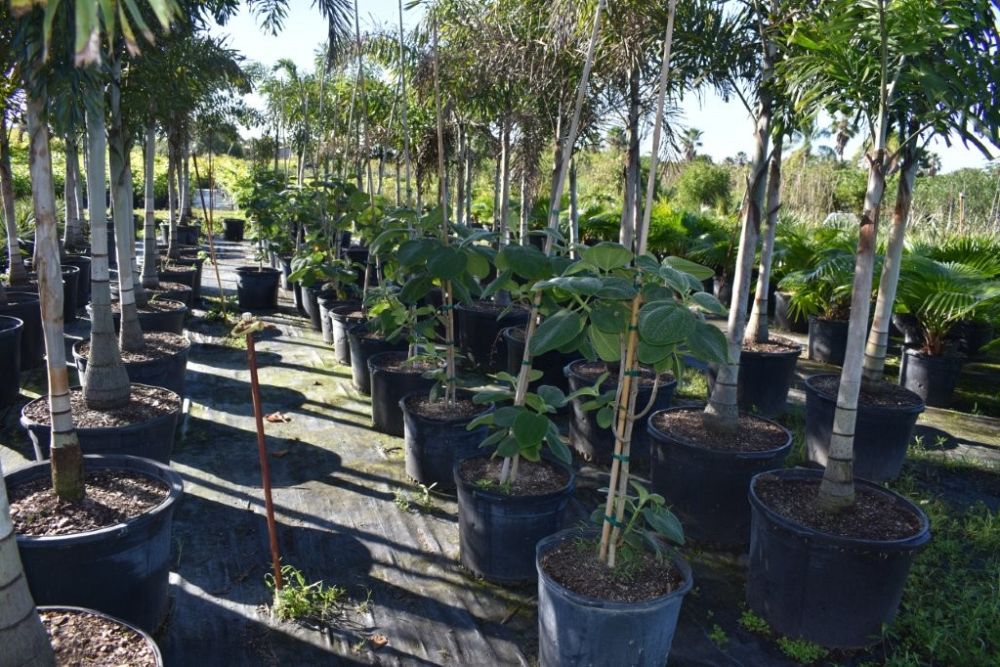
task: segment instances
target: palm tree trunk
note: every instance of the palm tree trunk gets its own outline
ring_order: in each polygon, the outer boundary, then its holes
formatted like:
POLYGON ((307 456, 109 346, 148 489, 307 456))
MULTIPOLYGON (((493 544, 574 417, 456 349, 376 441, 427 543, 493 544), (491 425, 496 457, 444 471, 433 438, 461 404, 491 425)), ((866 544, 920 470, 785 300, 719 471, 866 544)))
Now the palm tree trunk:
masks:
POLYGON ((158 269, 158 254, 155 223, 155 143, 156 139, 155 122, 150 121, 146 130, 144 180, 144 223, 143 256, 141 282, 143 287, 149 289, 155 289, 159 288, 158 269))
POLYGON ((190 139, 186 130, 182 146, 182 169, 180 175, 181 179, 180 186, 180 199, 182 208, 181 215, 182 221, 189 222, 193 216, 192 207, 192 193, 190 177, 190 139))
POLYGON ((495 162, 493 197, 493 206, 492 229, 495 233, 499 231, 501 192, 501 175, 503 158, 502 153, 497 155, 495 162))
POLYGON ((889 329, 898 283, 906 229, 912 203, 913 189, 919 167, 916 150, 908 147, 904 152, 902 169, 897 188, 897 193, 886 253, 884 259, 873 323, 867 339, 863 373, 867 381, 879 381, 883 379, 889 329))
POLYGON ((778 214, 780 208, 781 168, 783 141, 783 134, 779 133, 774 139, 774 145, 770 159, 766 198, 767 208, 761 253, 761 260, 753 307, 744 340, 745 343, 766 343, 769 339, 768 307, 770 276, 772 266, 778 214))
POLYGON ((31 177, 39 261, 36 270, 38 277, 41 314, 46 353, 51 429, 51 469, 53 490, 60 499, 66 501, 78 501, 84 497, 83 462, 71 411, 63 325, 63 294, 49 136, 45 116, 46 100, 44 95, 28 94, 26 112, 30 144, 29 167, 31 177))
MULTIPOLYGON (((3 664, 12 667, 55 667, 54 656, 48 636, 40 620, 25 578, 16 542, 16 537, 10 515, 10 508, 5 485, 0 482, 0 644, 3 648, 3 664)), ((0 466, 0 481, 3 477, 2 464, 0 466)))
POLYGON ((571 255, 575 260, 579 255, 576 247, 580 242, 579 218, 578 201, 578 195, 577 172, 575 159, 572 159, 569 174, 570 202, 570 222, 569 239, 572 250, 571 255))
POLYGON ((499 239, 500 248, 510 244, 510 234, 508 221, 509 211, 510 183, 511 124, 510 120, 505 115, 502 128, 502 142, 500 208, 499 239))
POLYGON ((464 169, 466 146, 467 139, 466 132, 461 124, 458 124, 459 141, 458 152, 456 159, 456 177, 455 218, 456 224, 461 225, 465 224, 464 216, 465 198, 465 188, 466 184, 464 176, 464 169))
POLYGON ((6 116, 0 112, 0 194, 3 200, 3 209, 7 236, 9 273, 8 278, 10 285, 22 285, 28 283, 28 277, 18 242, 18 232, 16 219, 15 198, 11 165, 11 155, 9 139, 9 131, 6 116))
POLYGON ((406 192, 406 206, 413 206, 413 196, 410 179, 411 171, 411 156, 408 120, 408 102, 406 84, 406 67, 404 45, 403 10, 403 0, 398 0, 399 29, 398 34, 401 100, 401 120, 404 143, 403 152, 405 164, 406 192))
POLYGON ((90 207, 91 267, 91 320, 90 349, 84 385, 84 397, 88 407, 94 409, 107 409, 126 404, 129 400, 130 390, 128 375, 122 362, 114 330, 111 304, 107 225, 104 208, 97 203, 104 199, 106 142, 103 94, 94 94, 93 108, 86 112, 88 143, 87 176, 88 200, 92 203, 90 207))
POLYGON ((134 250, 133 213, 129 205, 128 191, 133 187, 127 168, 123 121, 120 104, 120 62, 116 57, 111 64, 110 107, 110 125, 108 131, 109 159, 113 204, 112 208, 116 242, 116 251, 118 263, 119 301, 121 316, 119 345, 122 351, 137 352, 144 348, 143 332, 139 324, 133 279, 132 256, 134 250))
POLYGON ((521 168, 519 195, 520 200, 519 207, 519 233, 518 237, 520 245, 528 245, 528 213, 527 178, 525 166, 523 164, 521 168))
POLYGON ((180 154, 180 147, 179 130, 173 128, 168 134, 168 190, 170 201, 170 214, 167 257, 171 259, 176 259, 180 257, 180 249, 177 240, 177 229, 179 212, 178 189, 177 182, 180 176, 179 160, 180 154))
POLYGON ((472 207, 474 171, 473 149, 472 145, 471 138, 467 139, 465 166, 464 167, 465 171, 464 177, 466 182, 464 204, 464 219, 466 224, 471 224, 472 220, 472 207))
POLYGON ((65 172, 64 191, 65 223, 63 241, 64 250, 75 250, 81 246, 82 237, 78 193, 79 169, 79 152, 75 132, 70 131, 65 137, 65 172))
POLYGON ((719 366, 715 385, 704 413, 706 425, 715 431, 731 433, 737 431, 739 420, 738 393, 738 376, 752 271, 761 226, 762 210, 765 204, 766 176, 772 108, 772 101, 767 86, 772 76, 775 45, 769 42, 766 46, 755 131, 755 148, 750 167, 746 196, 741 214, 742 226, 727 326, 727 336, 729 363, 719 366))
POLYGON ((639 165, 639 94, 639 70, 635 66, 629 76, 629 103, 628 120, 629 144, 625 177, 625 193, 622 211, 620 235, 619 242, 627 248, 632 249, 634 239, 636 202, 638 197, 639 165))

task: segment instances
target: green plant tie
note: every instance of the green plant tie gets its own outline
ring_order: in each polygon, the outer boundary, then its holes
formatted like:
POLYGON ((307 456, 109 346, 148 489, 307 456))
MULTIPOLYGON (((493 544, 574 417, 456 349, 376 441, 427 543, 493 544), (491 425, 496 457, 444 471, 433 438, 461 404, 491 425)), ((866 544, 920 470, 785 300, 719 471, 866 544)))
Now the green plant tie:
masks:
POLYGON ((455 308, 456 304, 442 304, 444 305, 440 306, 440 310, 445 311, 452 310, 455 308))
POLYGON ((604 515, 604 520, 611 525, 620 529, 624 528, 623 524, 613 517, 608 515, 604 515))
POLYGON ((523 366, 531 366, 532 362, 531 360, 526 360, 522 359, 521 364, 523 366))
POLYGON ((638 326, 634 325, 629 325, 628 328, 629 331, 638 331, 638 326))
POLYGON ((627 462, 630 460, 630 456, 626 454, 612 454, 612 459, 616 459, 622 462, 627 462))
POLYGON ((626 377, 627 376, 634 377, 642 377, 642 371, 637 369, 635 370, 629 370, 625 372, 626 377))

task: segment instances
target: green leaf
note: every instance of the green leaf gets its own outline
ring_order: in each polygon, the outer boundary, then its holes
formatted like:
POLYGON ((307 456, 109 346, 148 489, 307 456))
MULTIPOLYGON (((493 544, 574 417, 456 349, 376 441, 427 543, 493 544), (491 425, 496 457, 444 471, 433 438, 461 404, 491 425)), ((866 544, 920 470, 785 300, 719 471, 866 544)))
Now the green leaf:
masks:
POLYGON ((543 385, 538 388, 537 393, 542 400, 548 405, 558 409, 567 404, 567 398, 563 391, 557 387, 549 385, 543 385))
POLYGON ((532 356, 538 356, 555 349, 574 340, 583 329, 586 320, 577 313, 570 310, 561 310, 546 318, 538 327, 529 341, 529 349, 532 356))
POLYGON ((491 412, 486 414, 481 415, 473 420, 467 425, 466 430, 473 430, 484 425, 492 425, 494 422, 494 416, 491 412))
POLYGON ((508 429, 496 430, 480 443, 479 447, 482 448, 492 447, 501 441, 508 433, 508 429))
POLYGON ((619 334, 603 332, 596 327, 589 327, 589 336, 590 342, 598 356, 604 361, 609 362, 615 362, 619 361, 621 354, 621 340, 619 334))
POLYGON ((699 323, 693 334, 687 339, 688 352, 697 359, 710 363, 729 363, 728 346, 725 335, 717 328, 707 323, 699 323))
POLYGON ((547 412, 545 402, 537 395, 532 393, 525 394, 525 405, 526 405, 537 413, 543 413, 547 412))
POLYGON ((619 243, 604 242, 595 246, 586 248, 581 251, 581 256, 584 261, 604 271, 609 271, 616 268, 622 268, 628 266, 633 256, 631 252, 619 243))
POLYGON ((530 447, 541 442, 545 436, 548 428, 549 421, 546 417, 526 411, 522 411, 514 421, 511 431, 519 444, 522 448, 530 447))
POLYGON ((617 277, 607 277, 603 279, 603 284, 597 295, 601 298, 617 300, 631 300, 636 295, 637 291, 632 281, 617 277))
POLYGON ((702 310, 709 313, 722 316, 727 315, 727 309, 715 296, 706 292, 696 292, 690 295, 690 299, 702 310))
POLYGON ((494 413, 494 424, 501 427, 508 428, 512 426, 519 415, 525 412, 523 408, 512 406, 507 406, 497 409, 494 413))
POLYGON ((692 276, 699 281, 703 281, 714 277, 714 270, 710 268, 680 257, 673 256, 669 256, 663 260, 663 266, 669 266, 677 270, 692 276))
POLYGON ((679 545, 684 545, 684 534, 682 525, 678 518, 669 510, 665 506, 646 506, 642 511, 643 517, 648 525, 659 534, 668 540, 679 545))
POLYGON ((630 313, 629 309, 623 304, 619 303, 610 303, 596 305, 590 312, 590 319, 593 325, 603 332, 618 334, 624 332, 628 324, 630 313))
POLYGON ((548 429, 545 438, 550 450, 557 459, 567 465, 571 465, 572 461, 571 453, 562 440, 559 433, 558 427, 549 419, 548 429))
POLYGON ((645 304, 640 311, 638 328, 640 337, 650 345, 663 346, 674 345, 688 338, 694 329, 697 319, 689 310, 673 301, 668 300, 645 304))
POLYGON ((637 355, 640 363, 647 365, 657 365, 670 357, 676 348, 674 345, 661 346, 651 345, 644 340, 640 339, 638 344, 637 355))
POLYGON ((514 273, 511 270, 507 269, 500 272, 495 280, 486 287, 481 296, 484 300, 493 296, 498 292, 504 289, 510 289, 515 287, 511 279, 514 273))
POLYGON ((549 276, 549 263, 546 255, 533 246, 508 245, 497 255, 496 264, 499 271, 507 269, 527 280, 540 280, 549 276))
POLYGON ((535 283, 532 288, 534 290, 540 290, 556 288, 563 290, 572 294, 583 296, 590 296, 598 293, 601 289, 603 285, 603 281, 599 278, 588 276, 560 276, 535 283))
POLYGON ((405 267, 421 264, 429 258, 434 251, 437 244, 426 239, 407 240, 396 250, 395 257, 400 264, 405 267))
POLYGON ((600 428, 605 429, 609 428, 612 424, 613 414, 614 411, 612 406, 608 405, 603 407, 596 413, 595 418, 597 423, 600 428))
POLYGON ((451 280, 457 277, 464 272, 467 266, 467 257, 465 253, 460 250, 450 247, 441 247, 427 260, 427 268, 431 275, 442 280, 451 280))
POLYGON ((494 454, 497 456, 506 458, 515 456, 521 453, 521 447, 516 439, 512 435, 508 435, 503 438, 497 447, 494 454))
POLYGON ((490 265, 489 260, 481 253, 474 249, 465 249, 469 273, 477 278, 484 278, 489 275, 490 265))
POLYGON ((433 279, 427 275, 422 275, 408 281, 403 287, 398 296, 399 300, 408 304, 413 304, 428 293, 433 285, 433 279))

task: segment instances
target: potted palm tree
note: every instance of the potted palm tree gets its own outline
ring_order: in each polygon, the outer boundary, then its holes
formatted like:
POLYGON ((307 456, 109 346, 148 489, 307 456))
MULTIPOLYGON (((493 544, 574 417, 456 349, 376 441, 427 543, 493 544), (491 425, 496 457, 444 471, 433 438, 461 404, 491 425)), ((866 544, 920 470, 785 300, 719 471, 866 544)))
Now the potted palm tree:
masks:
POLYGON ((257 266, 241 266, 236 268, 239 309, 246 311, 276 309, 278 305, 277 289, 281 271, 263 264, 264 258, 273 253, 284 255, 291 250, 291 237, 281 215, 283 204, 282 193, 285 188, 284 175, 266 170, 256 170, 248 177, 249 183, 240 189, 237 195, 237 201, 253 225, 252 240, 256 241, 257 266))

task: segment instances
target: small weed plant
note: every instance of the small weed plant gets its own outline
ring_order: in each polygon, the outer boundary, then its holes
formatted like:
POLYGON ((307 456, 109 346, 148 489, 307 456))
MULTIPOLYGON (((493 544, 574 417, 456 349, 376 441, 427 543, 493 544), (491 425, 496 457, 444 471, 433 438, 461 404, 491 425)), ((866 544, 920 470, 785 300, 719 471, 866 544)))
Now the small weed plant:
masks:
POLYGON ((281 621, 297 621, 310 623, 327 623, 339 614, 340 607, 346 596, 345 590, 339 587, 326 585, 321 581, 308 583, 304 574, 292 565, 284 565, 281 569, 283 584, 281 590, 276 590, 273 575, 269 573, 265 578, 265 583, 274 596, 272 614, 281 621))
POLYGON ((823 658, 828 654, 827 650, 811 642, 801 639, 793 639, 786 637, 782 637, 778 639, 778 645, 784 654, 788 657, 802 664, 812 664, 823 658))

